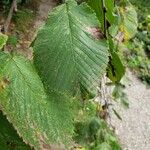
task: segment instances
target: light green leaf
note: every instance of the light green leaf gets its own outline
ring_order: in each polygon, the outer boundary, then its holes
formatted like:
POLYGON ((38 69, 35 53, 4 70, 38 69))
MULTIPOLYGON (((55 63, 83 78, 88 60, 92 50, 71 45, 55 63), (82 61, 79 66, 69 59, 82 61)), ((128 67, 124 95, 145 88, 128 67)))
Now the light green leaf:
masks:
POLYGON ((8 36, 1 33, 0 34, 0 51, 6 43, 8 38, 8 36))
POLYGON ((134 8, 129 2, 127 5, 128 6, 121 6, 119 10, 120 10, 121 20, 120 31, 124 33, 124 39, 127 40, 128 40, 134 37, 137 32, 138 22, 136 10, 134 8))
POLYGON ((102 142, 104 143, 100 144, 95 148, 93 149, 96 150, 112 150, 111 146, 107 143, 106 142, 102 142))
POLYGON ((101 24, 102 30, 104 26, 104 14, 102 4, 102 0, 86 0, 88 5, 94 10, 97 16, 97 17, 99 20, 101 24))
POLYGON ((55 89, 59 91, 67 92, 71 93, 76 92, 79 87, 79 82, 86 88, 90 91, 97 88, 96 87, 100 78, 103 74, 107 66, 108 58, 107 44, 105 40, 98 39, 97 34, 99 32, 97 28, 99 23, 95 15, 91 10, 85 3, 79 6, 78 5, 68 1, 68 2, 56 8, 50 15, 45 26, 40 30, 36 39, 34 43, 35 64, 45 85, 49 85, 49 88, 55 89))
POLYGON ((115 19, 114 8, 115 4, 114 6, 114 0, 104 0, 107 13, 106 12, 106 17, 108 21, 110 24, 111 26, 113 24, 115 19))
POLYGON ((6 114, 8 119, 13 125, 21 137, 23 137, 24 141, 32 146, 36 149, 44 149, 44 147, 48 147, 50 150, 50 143, 58 143, 69 144, 71 140, 71 136, 73 133, 72 114, 70 110, 71 108, 70 99, 68 96, 61 93, 55 90, 50 90, 45 91, 42 83, 33 66, 30 61, 29 61, 24 58, 17 56, 11 56, 7 54, 1 52, 0 55, 0 107, 2 111, 6 114))
POLYGON ((104 13, 104 7, 106 10, 106 15, 105 13, 107 21, 111 24, 113 24, 115 18, 114 13, 114 0, 103 0, 105 1, 101 0, 86 0, 88 4, 95 12, 101 24, 101 27, 104 31, 104 15, 105 11, 104 13))

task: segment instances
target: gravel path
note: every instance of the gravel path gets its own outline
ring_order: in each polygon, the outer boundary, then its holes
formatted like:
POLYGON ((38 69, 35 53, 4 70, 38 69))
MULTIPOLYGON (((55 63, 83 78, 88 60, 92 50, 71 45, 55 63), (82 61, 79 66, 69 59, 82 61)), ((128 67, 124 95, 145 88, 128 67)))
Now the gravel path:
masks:
POLYGON ((150 150, 150 89, 146 89, 145 85, 140 82, 133 74, 129 72, 128 76, 131 81, 130 85, 127 86, 126 91, 127 94, 129 99, 130 107, 129 109, 125 109, 117 106, 115 106, 117 111, 118 110, 123 119, 122 121, 118 120, 115 116, 113 116, 112 123, 115 127, 116 128, 116 132, 120 140, 123 147, 123 150, 150 150))

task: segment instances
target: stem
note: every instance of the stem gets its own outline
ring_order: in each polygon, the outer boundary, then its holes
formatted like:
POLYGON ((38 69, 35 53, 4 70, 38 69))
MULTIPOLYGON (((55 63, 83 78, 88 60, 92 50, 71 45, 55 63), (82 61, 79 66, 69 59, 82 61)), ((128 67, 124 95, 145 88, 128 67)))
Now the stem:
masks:
POLYGON ((15 11, 17 11, 17 1, 15 0, 13 0, 11 6, 11 8, 10 8, 8 16, 4 25, 4 33, 7 33, 8 31, 9 26, 13 15, 14 10, 15 11))
POLYGON ((102 6, 104 19, 104 28, 103 26, 104 32, 104 37, 107 38, 107 26, 106 13, 107 11, 105 5, 105 0, 102 0, 102 6))

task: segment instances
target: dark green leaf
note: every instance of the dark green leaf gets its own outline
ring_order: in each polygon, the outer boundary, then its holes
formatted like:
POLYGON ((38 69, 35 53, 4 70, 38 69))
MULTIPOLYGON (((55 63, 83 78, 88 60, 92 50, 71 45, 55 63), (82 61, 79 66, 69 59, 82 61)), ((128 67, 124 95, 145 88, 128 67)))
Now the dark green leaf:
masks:
POLYGON ((124 75, 125 73, 125 68, 120 59, 117 53, 116 52, 112 52, 111 55, 107 71, 107 76, 113 83, 120 82, 120 81, 124 75))
POLYGON ((79 6, 75 3, 68 1, 66 3, 56 8, 50 15, 45 26, 40 30, 34 43, 35 64, 45 85, 48 85, 48 88, 53 89, 64 92, 71 93, 75 93, 79 88, 80 82, 89 92, 95 90, 98 85, 100 77, 104 74, 108 61, 108 54, 106 41, 99 38, 98 21, 95 15, 91 9, 84 3, 79 6))
POLYGON ((72 109, 70 103, 70 97, 59 92, 55 90, 48 90, 45 92, 43 85, 33 66, 31 62, 24 58, 19 56, 12 56, 1 52, 0 55, 0 107, 5 114, 6 114, 8 119, 13 125, 21 137, 23 137, 24 141, 32 146, 36 149, 42 149, 46 147, 50 148, 50 143, 58 143, 69 144, 71 140, 71 137, 73 133, 72 114, 72 109))
POLYGON ((3 115, 1 111, 0 112, 0 148, 2 148, 4 150, 31 150, 31 148, 25 144, 21 138, 19 137, 17 133, 13 127, 8 121, 4 115, 3 115))

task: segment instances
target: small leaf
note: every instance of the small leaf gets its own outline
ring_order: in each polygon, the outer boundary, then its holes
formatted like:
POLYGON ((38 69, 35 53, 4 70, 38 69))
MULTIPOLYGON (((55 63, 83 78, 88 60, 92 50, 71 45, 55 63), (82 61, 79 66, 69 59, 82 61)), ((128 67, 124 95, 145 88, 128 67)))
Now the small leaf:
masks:
POLYGON ((107 76, 113 83, 117 83, 120 82, 120 81, 124 75, 125 73, 125 68, 120 59, 117 53, 116 52, 112 52, 111 54, 109 63, 107 71, 107 76))
POLYGON ((96 150, 112 150, 111 146, 106 142, 102 142, 104 143, 97 145, 99 146, 95 146, 97 147, 93 149, 96 150))
POLYGON ((94 10, 97 16, 97 17, 101 24, 101 27, 104 31, 103 26, 104 28, 104 14, 102 6, 102 0, 86 0, 88 5, 94 10))
POLYGON ((118 119, 122 121, 122 118, 118 112, 114 109, 113 110, 114 114, 116 115, 118 119))
POLYGON ((115 4, 114 6, 114 0, 104 0, 107 13, 106 11, 106 17, 108 21, 111 25, 113 24, 115 20, 114 8, 115 4))
POLYGON ((129 3, 128 2, 127 6, 123 6, 119 8, 121 9, 118 10, 120 10, 121 20, 120 31, 124 33, 124 39, 127 40, 128 40, 134 37, 137 32, 138 23, 137 14, 133 6, 129 3))
POLYGON ((101 27, 104 31, 104 13, 106 13, 106 17, 107 21, 111 24, 113 24, 114 20, 115 20, 114 9, 114 0, 106 0, 106 1, 104 0, 104 7, 103 4, 102 0, 86 0, 88 4, 95 12, 97 16, 97 17, 99 20, 101 24, 101 27), (105 11, 104 8, 105 6, 106 12, 103 11, 105 11))

